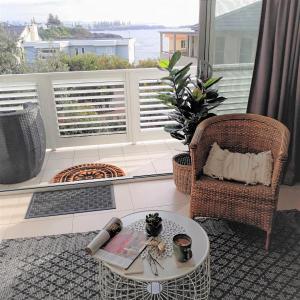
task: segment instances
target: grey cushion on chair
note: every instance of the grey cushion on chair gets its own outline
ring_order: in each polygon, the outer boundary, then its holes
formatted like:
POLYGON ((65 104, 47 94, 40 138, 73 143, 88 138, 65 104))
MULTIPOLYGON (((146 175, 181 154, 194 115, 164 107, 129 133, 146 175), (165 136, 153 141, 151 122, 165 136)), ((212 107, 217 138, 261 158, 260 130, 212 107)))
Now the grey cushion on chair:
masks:
POLYGON ((38 175, 42 167, 45 155, 46 145, 46 140, 44 124, 40 112, 39 105, 32 103, 26 103, 23 110, 14 112, 0 113, 0 184, 10 184, 22 182, 30 179, 38 175))

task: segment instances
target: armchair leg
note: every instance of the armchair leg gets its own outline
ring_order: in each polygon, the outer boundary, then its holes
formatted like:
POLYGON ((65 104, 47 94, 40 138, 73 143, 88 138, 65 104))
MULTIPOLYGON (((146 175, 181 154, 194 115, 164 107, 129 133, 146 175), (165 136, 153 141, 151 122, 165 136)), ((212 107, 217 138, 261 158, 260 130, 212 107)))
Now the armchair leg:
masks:
POLYGON ((271 236, 271 231, 267 231, 266 234, 265 249, 268 253, 269 250, 271 236))

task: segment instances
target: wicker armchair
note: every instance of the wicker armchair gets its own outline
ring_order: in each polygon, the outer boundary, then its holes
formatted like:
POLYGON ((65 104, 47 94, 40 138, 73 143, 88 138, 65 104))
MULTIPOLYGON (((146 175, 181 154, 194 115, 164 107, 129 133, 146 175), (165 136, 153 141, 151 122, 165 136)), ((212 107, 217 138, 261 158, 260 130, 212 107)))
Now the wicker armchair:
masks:
POLYGON ((198 127, 191 142, 190 147, 192 162, 192 185, 190 214, 192 218, 198 216, 221 218, 248 224, 253 225, 267 232, 265 247, 267 251, 269 247, 273 216, 276 210, 279 191, 279 186, 283 168, 288 156, 289 132, 287 128, 281 123, 271 118, 253 114, 232 114, 213 117, 201 122, 198 127), (246 153, 256 153, 264 151, 271 150, 273 155, 274 163, 271 187, 260 185, 250 186, 240 183, 229 181, 221 181, 202 175, 202 169, 205 164, 211 146, 215 141, 222 147, 235 152, 246 153))

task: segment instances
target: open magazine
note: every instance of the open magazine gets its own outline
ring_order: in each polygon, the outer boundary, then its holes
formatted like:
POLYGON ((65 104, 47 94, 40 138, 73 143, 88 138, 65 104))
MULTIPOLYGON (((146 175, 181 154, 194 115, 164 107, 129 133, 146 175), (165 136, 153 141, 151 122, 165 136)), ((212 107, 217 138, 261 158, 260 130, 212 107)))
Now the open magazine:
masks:
POLYGON ((86 248, 87 253, 88 253, 99 259, 108 263, 127 270, 130 266, 140 254, 146 246, 147 237, 144 232, 134 231, 126 229, 122 229, 122 223, 120 219, 116 218, 112 218, 105 226, 101 231, 91 242, 86 248))

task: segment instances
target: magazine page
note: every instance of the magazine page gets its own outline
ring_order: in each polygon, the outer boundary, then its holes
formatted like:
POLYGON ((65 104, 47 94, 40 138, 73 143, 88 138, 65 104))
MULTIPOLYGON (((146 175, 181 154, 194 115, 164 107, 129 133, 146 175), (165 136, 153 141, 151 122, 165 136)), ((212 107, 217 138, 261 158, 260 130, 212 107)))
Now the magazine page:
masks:
POLYGON ((100 249, 95 253, 95 257, 115 266, 123 268, 127 270, 130 266, 140 254, 146 246, 147 237, 144 232, 133 231, 124 229, 110 240, 105 246, 100 249))
POLYGON ((96 236, 88 245, 85 249, 88 254, 93 255, 97 252, 99 248, 100 248, 112 238, 121 231, 122 227, 122 222, 120 219, 116 218, 112 218, 96 236))

